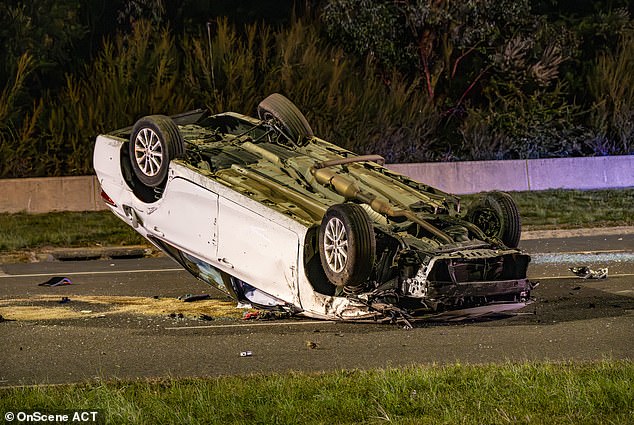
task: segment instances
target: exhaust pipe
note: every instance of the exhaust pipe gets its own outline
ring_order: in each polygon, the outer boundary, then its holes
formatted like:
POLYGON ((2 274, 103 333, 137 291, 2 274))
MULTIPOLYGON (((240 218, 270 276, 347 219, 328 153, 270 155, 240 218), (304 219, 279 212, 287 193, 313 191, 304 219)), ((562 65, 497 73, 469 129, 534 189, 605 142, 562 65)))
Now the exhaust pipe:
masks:
POLYGON ((320 163, 319 166, 311 167, 310 172, 318 183, 325 186, 331 185, 338 194, 349 200, 355 200, 368 205, 377 213, 386 215, 390 217, 403 217, 419 225, 424 229, 446 243, 453 243, 453 239, 444 232, 418 216, 410 210, 395 209, 387 202, 377 198, 374 194, 362 191, 355 181, 335 172, 320 163))

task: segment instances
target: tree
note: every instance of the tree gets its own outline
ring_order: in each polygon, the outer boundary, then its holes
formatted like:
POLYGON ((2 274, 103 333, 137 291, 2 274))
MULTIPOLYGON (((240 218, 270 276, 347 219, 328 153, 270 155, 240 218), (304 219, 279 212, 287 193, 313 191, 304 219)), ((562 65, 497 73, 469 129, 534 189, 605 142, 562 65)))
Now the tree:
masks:
POLYGON ((446 0, 408 0, 395 2, 384 0, 332 0, 324 8, 322 18, 332 40, 345 46, 349 52, 365 56, 370 55, 385 69, 397 67, 413 76, 421 77, 427 96, 437 102, 449 102, 455 106, 462 104, 482 79, 497 73, 501 75, 510 69, 523 73, 524 80, 531 77, 539 85, 544 85, 556 78, 559 65, 568 57, 561 36, 555 37, 551 43, 546 40, 556 31, 548 31, 546 21, 532 14, 528 0, 476 0, 461 2, 446 0))
POLYGON ((0 3, 0 43, 3 47, 0 51, 0 81, 6 81, 16 74, 20 57, 27 52, 32 58, 34 69, 30 82, 31 92, 37 92, 59 85, 63 80, 64 74, 77 64, 75 45, 87 32, 87 28, 80 21, 80 3, 72 0, 36 0, 28 2, 10 0, 0 3))
POLYGON ((332 40, 342 45, 352 54, 370 56, 386 71, 396 67, 420 83, 421 93, 434 103, 445 118, 443 129, 448 157, 459 158, 463 156, 487 158, 538 156, 547 155, 550 148, 558 152, 581 151, 576 146, 554 147, 556 132, 570 132, 565 123, 574 113, 575 108, 567 103, 566 85, 559 82, 561 66, 575 54, 579 41, 562 23, 549 22, 544 16, 533 14, 529 0, 475 0, 459 2, 447 0, 331 0, 324 8, 322 19, 332 40), (532 134, 537 141, 535 145, 524 143, 532 134), (489 117, 489 124, 483 125, 483 116, 489 117), (474 144, 475 139, 487 142, 474 144), (474 153, 474 146, 483 151, 474 153))

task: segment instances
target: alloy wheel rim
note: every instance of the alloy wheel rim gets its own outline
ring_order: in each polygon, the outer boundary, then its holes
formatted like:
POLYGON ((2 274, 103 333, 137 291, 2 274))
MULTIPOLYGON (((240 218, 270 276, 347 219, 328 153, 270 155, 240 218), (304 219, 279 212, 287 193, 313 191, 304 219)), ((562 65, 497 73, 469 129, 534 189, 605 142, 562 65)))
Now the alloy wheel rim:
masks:
POLYGON ((157 175, 160 171, 163 159, 163 151, 161 142, 156 132, 149 128, 142 128, 137 134, 134 145, 135 160, 141 171, 147 176, 151 177, 157 175))
POLYGON ((348 240, 346 230, 344 224, 340 219, 333 217, 328 222, 324 234, 324 248, 327 266, 335 273, 340 273, 346 266, 348 255, 348 240))

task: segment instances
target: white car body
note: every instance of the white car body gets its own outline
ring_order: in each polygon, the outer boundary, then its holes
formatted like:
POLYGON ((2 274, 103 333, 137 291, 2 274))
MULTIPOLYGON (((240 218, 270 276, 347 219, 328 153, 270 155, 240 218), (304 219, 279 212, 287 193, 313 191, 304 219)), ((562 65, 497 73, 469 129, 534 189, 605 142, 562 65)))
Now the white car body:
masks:
POLYGON ((143 236, 152 241, 163 240, 184 252, 207 263, 224 272, 245 282, 257 282, 259 293, 255 293, 249 301, 258 306, 287 306, 296 312, 309 317, 340 320, 373 317, 377 314, 369 311, 362 305, 349 298, 323 295, 316 292, 307 280, 303 262, 300 258, 308 228, 285 215, 263 205, 176 162, 171 163, 164 197, 153 203, 146 203, 137 198, 122 176, 120 156, 126 140, 100 134, 96 141, 94 152, 94 165, 102 190, 117 202, 109 208, 143 236), (198 208, 182 208, 186 205, 198 208))

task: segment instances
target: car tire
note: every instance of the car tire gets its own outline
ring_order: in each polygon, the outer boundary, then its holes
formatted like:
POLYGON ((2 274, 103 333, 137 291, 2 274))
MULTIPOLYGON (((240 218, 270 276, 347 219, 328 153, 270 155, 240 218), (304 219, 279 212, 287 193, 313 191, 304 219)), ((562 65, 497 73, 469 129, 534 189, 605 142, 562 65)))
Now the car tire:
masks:
POLYGON ((169 117, 161 115, 152 115, 141 118, 135 123, 130 137, 129 148, 130 160, 134 173, 141 183, 149 187, 158 187, 164 184, 169 168, 169 164, 172 159, 183 157, 185 152, 184 141, 174 121, 169 117))
POLYGON ((512 197, 507 193, 503 192, 490 192, 478 198, 469 206, 466 219, 480 228, 486 236, 497 238, 503 242, 507 247, 516 248, 519 244, 521 233, 521 218, 516 204, 512 197))
POLYGON ((351 293, 359 292, 370 277, 375 259, 376 244, 373 226, 366 211, 360 206, 352 203, 332 205, 326 212, 322 220, 319 232, 319 250, 322 267, 329 281, 336 286, 343 287, 346 292, 351 293))
POLYGON ((298 142, 306 138, 312 138, 314 134, 306 118, 297 107, 286 97, 278 93, 273 93, 260 102, 257 108, 259 119, 266 121, 273 121, 274 125, 280 128, 289 139, 294 142, 298 142))

